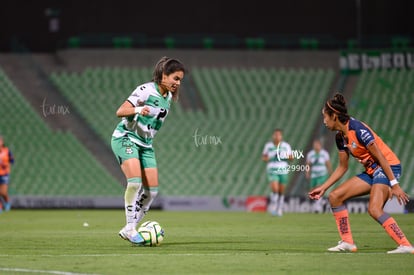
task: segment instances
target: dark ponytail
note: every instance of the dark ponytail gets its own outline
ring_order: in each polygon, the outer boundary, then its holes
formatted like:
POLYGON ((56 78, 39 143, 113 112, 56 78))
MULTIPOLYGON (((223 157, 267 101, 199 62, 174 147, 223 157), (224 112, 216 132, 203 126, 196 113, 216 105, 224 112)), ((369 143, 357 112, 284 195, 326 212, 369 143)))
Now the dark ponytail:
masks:
POLYGON ((330 99, 325 103, 324 110, 329 116, 331 116, 336 113, 340 122, 345 124, 350 118, 348 114, 345 98, 344 97, 341 93, 337 92, 332 99, 330 99))

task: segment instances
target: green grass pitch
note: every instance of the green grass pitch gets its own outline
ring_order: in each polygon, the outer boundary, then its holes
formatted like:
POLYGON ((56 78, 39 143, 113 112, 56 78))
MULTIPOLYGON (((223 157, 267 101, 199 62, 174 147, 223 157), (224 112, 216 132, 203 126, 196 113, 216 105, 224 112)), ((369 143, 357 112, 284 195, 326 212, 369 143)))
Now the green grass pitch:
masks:
MULTIPOLYGON (((265 213, 223 212, 171 212, 151 210, 144 220, 156 220, 163 226, 166 236, 160 247, 141 247, 133 246, 119 237, 117 233, 124 224, 124 210, 13 210, 0 215, 0 274, 203 274, 381 274, 414 274, 414 255, 387 255, 386 251, 396 248, 395 243, 390 239, 381 226, 366 214, 352 214, 350 218, 354 237, 359 249, 358 253, 327 253, 326 248, 335 245, 339 238, 334 220, 331 214, 287 213, 282 217, 273 217, 265 213), (88 227, 83 226, 84 222, 89 223, 88 227)), ((414 243, 414 214, 395 214, 394 217, 409 239, 414 243)))

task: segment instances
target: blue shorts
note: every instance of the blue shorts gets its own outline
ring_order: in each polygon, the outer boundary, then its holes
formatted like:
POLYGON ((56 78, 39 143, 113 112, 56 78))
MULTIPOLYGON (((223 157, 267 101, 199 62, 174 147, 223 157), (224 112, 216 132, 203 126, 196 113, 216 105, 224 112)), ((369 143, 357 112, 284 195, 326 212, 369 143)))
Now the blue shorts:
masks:
MULTIPOLYGON (((356 176, 358 177, 366 182, 370 185, 377 184, 384 184, 390 186, 390 182, 386 175, 381 167, 379 167, 374 171, 373 175, 369 175, 365 172, 362 173, 356 176)), ((398 182, 401 176, 401 172, 402 168, 401 165, 391 165, 391 168, 395 177, 398 182)))
POLYGON ((9 180, 10 178, 8 174, 6 175, 4 175, 0 176, 0 184, 8 184, 9 182, 9 180))

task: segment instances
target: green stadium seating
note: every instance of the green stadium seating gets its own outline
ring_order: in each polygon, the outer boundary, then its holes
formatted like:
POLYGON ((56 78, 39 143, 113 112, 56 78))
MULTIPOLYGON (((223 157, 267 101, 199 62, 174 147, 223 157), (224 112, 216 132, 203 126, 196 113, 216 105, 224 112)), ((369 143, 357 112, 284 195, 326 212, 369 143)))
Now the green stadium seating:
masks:
POLYGON ((103 167, 70 132, 58 132, 51 130, 43 120, 21 94, 6 75, 0 68, 0 97, 3 103, 0 109, 0 133, 5 137, 5 141, 15 156, 15 163, 12 167, 10 189, 10 195, 55 196, 114 196, 123 195, 122 187, 103 167), (6 104, 8 102, 13 104, 6 104))
MULTIPOLYGON (((184 110, 179 103, 173 103, 171 112, 164 125, 154 141, 154 146, 157 158, 161 188, 161 194, 181 196, 190 195, 201 195, 237 196, 258 194, 263 195, 268 193, 268 185, 265 173, 265 164, 260 160, 264 143, 270 139, 273 129, 279 127, 284 129, 286 139, 294 149, 303 150, 311 138, 313 127, 320 117, 320 109, 334 78, 333 70, 311 69, 220 68, 209 68, 199 67, 192 69, 191 76, 205 106, 205 111, 184 110), (194 140, 197 133, 199 140, 194 140)), ((110 137, 115 126, 120 120, 115 115, 116 109, 138 84, 151 79, 151 70, 147 68, 112 68, 98 67, 86 69, 81 73, 69 72, 53 73, 50 77, 53 82, 79 111, 92 127, 109 145, 110 137)))
MULTIPOLYGON (((237 196, 254 195, 266 195, 269 189, 265 173, 265 164, 261 160, 261 153, 265 142, 269 140, 274 128, 283 128, 285 138, 291 145, 293 149, 304 150, 310 142, 314 128, 321 119, 320 111, 331 87, 335 74, 333 70, 313 68, 305 69, 275 68, 195 67, 189 76, 204 105, 204 110, 185 109, 180 103, 173 103, 170 114, 154 142, 154 146, 157 158, 162 195, 180 196, 193 195, 237 196)), ((99 163, 71 133, 52 131, 32 108, 5 74, 0 69, 0 96, 4 102, 14 102, 23 108, 17 109, 7 105, 1 108, 0 130, 17 156, 12 176, 11 193, 17 195, 86 196, 121 195, 122 186, 105 171, 99 163), (30 128, 22 127, 16 123, 10 123, 16 116, 27 122, 30 128)), ((409 180, 413 175, 414 159, 410 157, 414 147, 414 128, 408 118, 413 117, 414 89, 414 76, 411 70, 381 70, 361 73, 356 88, 349 101, 349 112, 357 118, 364 120, 390 145, 402 160, 403 168, 402 186, 409 194, 414 195, 414 184, 409 180)), ((120 119, 115 116, 116 109, 138 85, 151 79, 152 69, 144 67, 89 67, 80 72, 67 72, 51 73, 50 80, 109 147, 113 129, 120 119)), ((349 170, 343 179, 348 178, 362 171, 361 164, 351 160, 349 170)), ((331 151, 333 166, 337 166, 337 151, 335 147, 331 151)))

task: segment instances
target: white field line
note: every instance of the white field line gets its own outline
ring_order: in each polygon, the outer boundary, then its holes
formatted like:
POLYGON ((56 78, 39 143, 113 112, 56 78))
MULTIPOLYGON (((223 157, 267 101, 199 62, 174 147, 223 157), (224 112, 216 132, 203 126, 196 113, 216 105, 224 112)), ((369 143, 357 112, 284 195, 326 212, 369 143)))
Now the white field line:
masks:
POLYGON ((0 266, 0 271, 18 272, 23 273, 28 273, 47 274, 66 275, 95 275, 97 274, 83 273, 77 273, 61 271, 47 270, 37 270, 33 269, 15 268, 1 268, 0 266))
POLYGON ((315 252, 311 253, 307 252, 282 252, 278 253, 272 252, 266 252, 252 253, 248 252, 244 253, 190 253, 170 253, 166 254, 158 253, 141 253, 111 254, 39 254, 41 255, 23 254, 16 255, 10 254, 0 254, 0 257, 112 257, 135 256, 173 256, 171 257, 178 256, 176 257, 185 256, 240 256, 250 256, 253 254, 263 254, 271 256, 284 255, 293 256, 308 255, 341 255, 339 256, 349 255, 368 254, 372 255, 379 254, 377 255, 386 254, 386 251, 382 252, 371 252, 341 253, 323 252, 319 253, 315 252))

